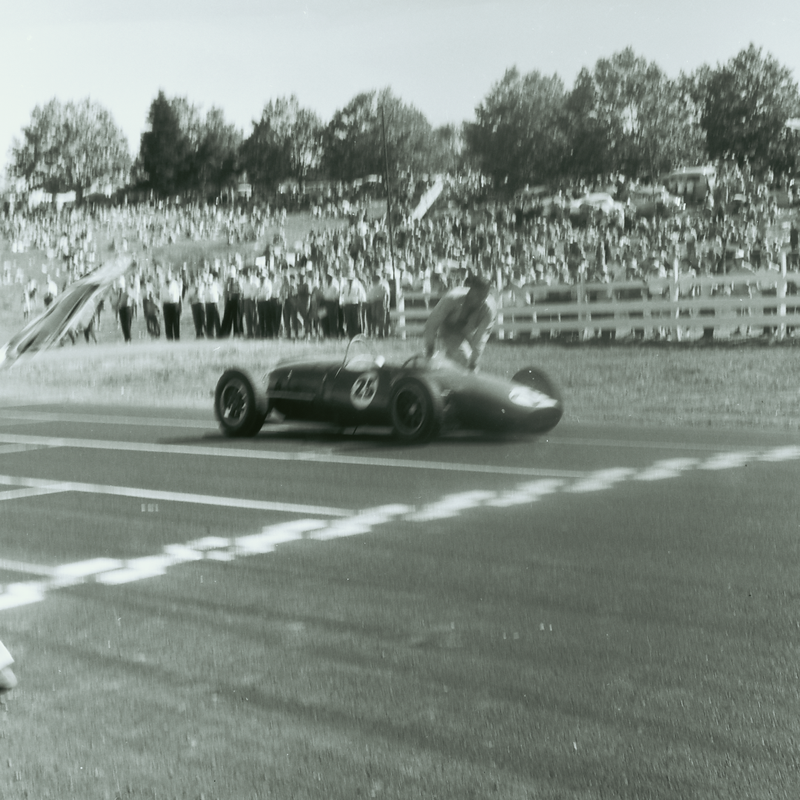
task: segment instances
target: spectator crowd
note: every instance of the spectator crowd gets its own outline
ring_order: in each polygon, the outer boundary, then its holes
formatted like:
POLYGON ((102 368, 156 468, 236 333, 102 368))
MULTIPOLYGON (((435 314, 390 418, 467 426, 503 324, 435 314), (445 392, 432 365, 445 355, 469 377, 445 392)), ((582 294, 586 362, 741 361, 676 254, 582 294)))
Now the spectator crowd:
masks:
MULTIPOLYGON (((109 250, 128 251, 135 257, 136 269, 109 293, 108 304, 117 316, 124 339, 131 340, 133 322, 140 317, 148 336, 184 337, 337 338, 363 332, 379 338, 391 334, 390 312, 402 297, 406 308, 425 305, 474 272, 493 282, 504 308, 574 300, 576 285, 607 285, 626 284, 617 294, 648 292, 648 283, 678 272, 682 295, 700 295, 708 284, 693 278, 763 271, 779 272, 785 259, 789 272, 798 271, 798 232, 791 205, 776 202, 780 193, 791 202, 795 188, 788 178, 765 173, 756 177, 746 165, 720 164, 716 183, 701 202, 681 211, 641 214, 629 201, 616 213, 571 214, 569 201, 599 190, 624 199, 631 185, 622 175, 561 186, 547 206, 538 201, 490 199, 476 175, 447 180, 443 198, 430 214, 418 219, 409 203, 396 210, 390 232, 386 214, 374 217, 358 196, 332 204, 321 195, 309 201, 312 224, 345 208, 348 225, 317 225, 290 249, 285 238, 286 211, 256 202, 209 205, 142 202, 112 206, 87 204, 75 209, 8 210, 2 221, 2 234, 16 251, 35 247, 47 254, 49 272, 41 288, 33 279, 23 284, 23 315, 29 315, 40 296, 44 303, 54 295, 56 270, 62 287, 98 266, 107 254, 97 250, 101 239, 109 250), (228 244, 226 256, 201 257, 196 263, 173 264, 153 256, 154 249, 187 240, 228 244)), ((6 269, 4 283, 21 281, 6 269)))

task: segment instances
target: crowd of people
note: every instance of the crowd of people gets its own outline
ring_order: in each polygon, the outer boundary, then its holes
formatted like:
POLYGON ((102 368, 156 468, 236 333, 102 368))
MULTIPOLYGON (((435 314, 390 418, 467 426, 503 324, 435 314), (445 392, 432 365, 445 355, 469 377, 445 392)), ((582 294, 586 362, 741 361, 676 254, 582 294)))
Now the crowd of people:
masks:
MULTIPOLYGON (((647 282, 680 271, 682 293, 700 293, 692 277, 726 275, 735 271, 780 270, 784 259, 790 272, 798 270, 798 233, 792 210, 777 206, 774 188, 790 188, 786 179, 766 173, 756 179, 748 167, 722 164, 715 187, 702 202, 679 213, 640 215, 629 204, 623 214, 571 215, 568 203, 552 204, 547 211, 509 201, 476 201, 480 185, 473 175, 449 180, 438 208, 418 219, 410 205, 401 206, 389 226, 386 214, 371 216, 366 205, 355 198, 348 202, 348 225, 314 227, 300 242, 288 247, 284 230, 286 214, 262 203, 174 205, 148 202, 74 209, 57 214, 51 209, 5 214, 2 234, 18 247, 37 247, 47 252, 64 285, 94 268, 106 255, 97 251, 99 240, 136 255, 137 271, 108 295, 124 338, 131 339, 130 323, 141 315, 149 335, 177 339, 188 330, 193 337, 239 336, 269 338, 338 337, 363 332, 382 337, 391 334, 390 313, 401 296, 407 308, 424 304, 473 275, 491 282, 503 306, 532 305, 577 285, 647 282), (154 247, 186 240, 228 243, 230 256, 180 264, 152 258, 154 247)), ((622 176, 607 176, 592 183, 577 181, 558 190, 565 199, 594 191, 610 191, 623 197, 627 182, 622 176)), ((24 287, 24 308, 50 292, 29 284, 24 287)))
POLYGON ((139 262, 130 275, 122 276, 109 293, 109 302, 119 318, 123 339, 131 341, 133 320, 141 313, 148 335, 157 339, 163 332, 167 340, 185 338, 223 338, 227 337, 309 339, 351 337, 362 332, 377 337, 388 337, 391 284, 385 270, 373 269, 366 274, 350 265, 346 268, 317 268, 303 253, 291 260, 259 258, 256 265, 245 265, 238 253, 226 263, 205 261, 194 271, 185 264, 179 271, 157 264, 143 265, 139 262))

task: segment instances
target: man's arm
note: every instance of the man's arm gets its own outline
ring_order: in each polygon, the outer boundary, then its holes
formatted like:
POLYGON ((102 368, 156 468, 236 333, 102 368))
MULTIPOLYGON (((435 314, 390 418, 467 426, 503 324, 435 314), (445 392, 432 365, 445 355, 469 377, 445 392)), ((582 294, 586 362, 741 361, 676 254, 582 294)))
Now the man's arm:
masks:
POLYGON ((496 310, 493 302, 489 299, 481 308, 478 315, 476 327, 467 339, 471 349, 471 353, 469 361, 469 368, 474 370, 485 348, 496 320, 496 310))
POLYGON ((428 358, 432 357, 434 352, 436 339, 438 332, 449 313, 452 307, 453 299, 445 295, 437 304, 429 316, 426 322, 423 335, 425 348, 425 353, 428 358))

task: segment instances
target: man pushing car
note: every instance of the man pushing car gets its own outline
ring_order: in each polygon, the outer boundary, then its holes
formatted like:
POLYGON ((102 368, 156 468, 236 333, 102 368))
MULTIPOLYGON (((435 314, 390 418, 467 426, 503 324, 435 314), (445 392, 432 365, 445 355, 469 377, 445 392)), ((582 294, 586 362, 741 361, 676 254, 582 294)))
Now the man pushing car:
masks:
POLYGON ((471 370, 475 370, 488 340, 497 316, 497 307, 488 282, 477 276, 469 276, 463 287, 457 287, 447 292, 440 300, 428 318, 424 331, 425 355, 430 359, 435 352, 437 338, 447 357, 471 370))

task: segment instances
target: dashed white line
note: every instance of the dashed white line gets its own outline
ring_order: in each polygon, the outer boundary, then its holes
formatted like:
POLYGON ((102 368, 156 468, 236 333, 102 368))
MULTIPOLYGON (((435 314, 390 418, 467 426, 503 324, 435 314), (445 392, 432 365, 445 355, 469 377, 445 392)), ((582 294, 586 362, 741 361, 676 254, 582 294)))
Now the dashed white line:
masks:
POLYGON ((571 486, 567 488, 567 491, 573 493, 581 493, 605 490, 622 481, 636 474, 636 470, 624 467, 599 470, 579 480, 571 486))
POLYGON ((688 458, 678 458, 659 461, 635 476, 635 479, 641 481, 652 481, 668 479, 676 477, 682 472, 695 467, 698 463, 698 459, 688 458))
POLYGON ((626 480, 654 481, 677 477, 690 469, 713 470, 731 469, 758 462, 776 463, 800 459, 800 447, 786 446, 760 451, 746 451, 717 454, 703 461, 687 458, 658 461, 643 470, 622 467, 583 473, 572 483, 554 478, 526 482, 504 491, 471 491, 451 494, 418 509, 401 503, 365 509, 360 512, 229 498, 213 498, 197 495, 75 483, 58 483, 0 475, 0 484, 25 485, 34 490, 47 489, 119 494, 141 498, 217 504, 264 510, 313 510, 317 515, 335 517, 331 520, 307 518, 267 526, 258 533, 234 538, 209 536, 184 544, 171 544, 155 555, 126 560, 100 558, 53 567, 0 560, 0 569, 37 576, 40 580, 10 584, 0 588, 0 610, 43 600, 47 591, 89 581, 107 585, 116 585, 162 575, 173 565, 201 560, 232 561, 241 557, 273 552, 278 546, 304 538, 320 541, 369 533, 373 528, 394 520, 422 523, 454 517, 472 508, 499 508, 535 502, 541 498, 561 491, 574 494, 607 490, 626 480))
POLYGON ((497 496, 497 492, 477 490, 447 495, 437 502, 426 506, 421 510, 410 515, 409 520, 416 522, 426 522, 455 516, 465 510, 479 506, 497 496))

